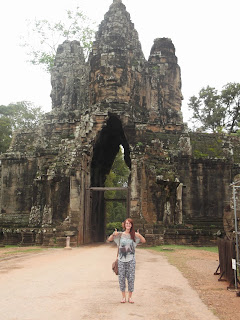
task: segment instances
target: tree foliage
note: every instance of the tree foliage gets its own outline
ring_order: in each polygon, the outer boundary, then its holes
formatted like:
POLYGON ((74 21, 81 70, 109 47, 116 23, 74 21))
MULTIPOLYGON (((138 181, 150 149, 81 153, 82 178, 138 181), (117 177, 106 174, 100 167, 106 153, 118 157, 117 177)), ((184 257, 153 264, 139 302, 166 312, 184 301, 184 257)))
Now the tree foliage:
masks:
POLYGON ((240 83, 228 83, 228 84, 224 86, 222 91, 221 94, 221 100, 226 109, 227 118, 226 125, 228 132, 235 132, 239 130, 240 124, 240 83))
POLYGON ((30 102, 24 101, 13 103, 6 106, 0 104, 0 153, 4 153, 8 148, 11 142, 12 137, 13 133, 16 129, 33 129, 39 120, 43 113, 40 107, 36 107, 30 102))
MULTIPOLYGON (((127 187, 129 174, 130 172, 124 161, 122 149, 120 148, 118 153, 116 157, 110 172, 105 182, 105 187, 127 187)), ((114 222, 121 222, 125 220, 126 216, 126 202, 119 201, 107 201, 106 205, 106 209, 107 223, 114 222)), ((126 199, 126 191, 120 191, 109 191, 105 192, 105 199, 126 199)))
POLYGON ((45 19, 41 20, 36 19, 33 21, 27 20, 29 33, 27 37, 23 37, 22 46, 26 48, 29 58, 28 62, 34 65, 39 65, 43 67, 45 71, 49 72, 54 64, 54 60, 57 50, 59 44, 66 40, 78 40, 83 48, 85 56, 86 58, 91 50, 94 33, 94 25, 87 16, 82 13, 77 6, 76 11, 66 10, 67 17, 66 22, 61 21, 51 22, 45 19))
POLYGON ((209 86, 200 90, 198 97, 192 96, 189 100, 188 107, 193 113, 192 119, 195 125, 200 129, 204 131, 218 132, 219 130, 223 130, 229 133, 233 133, 239 130, 240 120, 240 83, 227 83, 222 89, 220 93, 214 88, 209 86))

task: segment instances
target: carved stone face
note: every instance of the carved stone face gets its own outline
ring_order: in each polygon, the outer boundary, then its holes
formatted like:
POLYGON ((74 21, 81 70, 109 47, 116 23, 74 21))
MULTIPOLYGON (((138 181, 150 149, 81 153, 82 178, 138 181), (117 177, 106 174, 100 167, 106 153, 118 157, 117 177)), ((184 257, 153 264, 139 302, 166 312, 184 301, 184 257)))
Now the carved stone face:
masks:
POLYGON ((100 25, 96 36, 96 40, 93 45, 93 51, 90 57, 91 71, 90 77, 91 97, 91 103, 104 102, 108 102, 129 103, 130 101, 135 99, 134 86, 138 89, 135 90, 142 91, 138 84, 140 76, 134 74, 139 72, 141 62, 144 58, 139 40, 137 31, 136 31, 132 22, 130 16, 125 7, 120 0, 114 0, 112 5, 110 6, 110 10, 106 13, 105 18, 100 25))

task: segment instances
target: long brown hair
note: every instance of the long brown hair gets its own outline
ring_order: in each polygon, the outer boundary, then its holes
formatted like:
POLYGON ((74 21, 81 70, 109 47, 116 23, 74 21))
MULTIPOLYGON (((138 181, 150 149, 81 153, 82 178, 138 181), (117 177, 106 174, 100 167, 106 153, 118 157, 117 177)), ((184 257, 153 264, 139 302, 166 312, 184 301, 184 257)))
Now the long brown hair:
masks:
POLYGON ((125 225, 128 220, 132 225, 130 231, 130 235, 132 240, 135 241, 135 232, 133 220, 131 218, 127 218, 124 222, 124 227, 126 230, 125 225))

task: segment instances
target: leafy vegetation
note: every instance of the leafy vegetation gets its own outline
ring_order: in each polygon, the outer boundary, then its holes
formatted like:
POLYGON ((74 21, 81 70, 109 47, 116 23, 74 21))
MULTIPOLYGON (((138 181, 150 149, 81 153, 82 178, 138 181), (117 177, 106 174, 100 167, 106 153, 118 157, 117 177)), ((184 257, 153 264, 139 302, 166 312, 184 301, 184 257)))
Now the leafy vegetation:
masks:
POLYGON ((188 107, 193 113, 192 119, 195 125, 195 129, 203 131, 220 132, 224 131, 230 133, 234 133, 239 132, 240 126, 240 83, 227 83, 222 89, 220 93, 214 88, 209 86, 202 88, 197 96, 192 96, 189 100, 188 107))
POLYGON ((13 132, 18 129, 33 129, 39 120, 43 113, 40 107, 35 107, 32 103, 25 101, 20 102, 12 103, 6 106, 0 104, 0 154, 6 152, 10 145, 12 138, 13 132))
POLYGON ((20 250, 8 251, 2 253, 8 255, 14 254, 21 253, 37 252, 44 250, 45 249, 39 248, 30 248, 28 249, 24 249, 20 250))
MULTIPOLYGON (((107 231, 107 235, 110 230, 110 234, 116 227, 118 230, 122 230, 121 224, 126 218, 126 202, 122 199, 126 199, 127 195, 125 190, 105 191, 105 198, 108 200, 115 199, 119 199, 119 201, 106 201, 106 211, 107 231)), ((122 149, 120 148, 118 153, 113 164, 110 172, 107 178, 105 183, 105 187, 127 187, 128 183, 128 179, 130 171, 126 165, 124 159, 122 149)))
POLYGON ((85 16, 78 6, 75 11, 68 10, 66 22, 61 21, 51 22, 45 19, 41 20, 28 21, 28 28, 29 32, 27 37, 22 37, 22 46, 26 48, 29 58, 28 62, 34 65, 41 65, 45 71, 50 72, 50 71, 54 64, 54 60, 57 50, 59 44, 66 40, 78 40, 84 51, 85 57, 87 57, 91 49, 95 31, 93 30, 94 25, 86 15, 85 16))
POLYGON ((119 230, 117 231, 122 231, 122 222, 110 222, 108 223, 107 224, 106 231, 106 235, 108 236, 112 234, 115 229, 119 230))
POLYGON ((200 158, 204 159, 211 158, 216 158, 220 159, 225 157, 225 155, 222 147, 223 143, 223 140, 219 138, 219 135, 210 135, 206 133, 197 134, 195 133, 190 133, 190 134, 192 145, 193 156, 198 159, 200 158))

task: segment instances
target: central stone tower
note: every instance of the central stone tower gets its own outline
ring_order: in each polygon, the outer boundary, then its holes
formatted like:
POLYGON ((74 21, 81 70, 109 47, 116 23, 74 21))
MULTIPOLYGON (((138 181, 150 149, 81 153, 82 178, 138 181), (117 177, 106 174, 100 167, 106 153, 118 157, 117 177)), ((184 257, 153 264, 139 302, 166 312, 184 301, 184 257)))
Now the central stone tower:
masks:
POLYGON ((175 49, 170 39, 156 39, 150 55, 149 62, 145 60, 138 37, 138 34, 122 1, 114 1, 100 26, 96 36, 90 60, 91 71, 90 74, 90 105, 112 103, 122 104, 122 110, 127 109, 129 114, 139 121, 157 123, 162 125, 163 129, 172 123, 175 129, 181 130, 182 126, 181 105, 181 82, 180 71, 175 54, 175 49))

